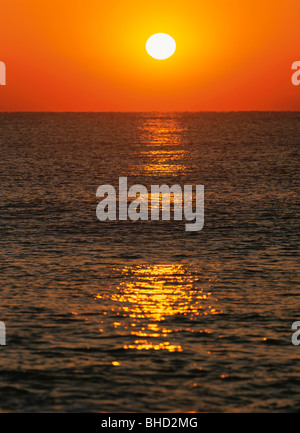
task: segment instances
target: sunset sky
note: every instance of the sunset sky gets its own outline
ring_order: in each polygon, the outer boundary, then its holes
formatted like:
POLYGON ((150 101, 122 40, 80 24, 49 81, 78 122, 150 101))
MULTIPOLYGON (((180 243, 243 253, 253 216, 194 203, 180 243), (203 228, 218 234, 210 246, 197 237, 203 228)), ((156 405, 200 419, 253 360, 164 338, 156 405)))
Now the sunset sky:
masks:
POLYGON ((0 22, 1 32, 0 61, 5 62, 7 70, 7 86, 0 86, 0 111, 191 111, 214 110, 300 110, 300 86, 296 87, 291 84, 291 64, 300 59, 299 34, 300 0, 259 0, 173 1, 155 0, 151 1, 131 0, 122 1, 78 0, 0 0, 0 22), (153 33, 165 32, 175 39, 177 47, 175 54, 167 60, 155 60, 146 53, 145 45, 147 40, 153 33))

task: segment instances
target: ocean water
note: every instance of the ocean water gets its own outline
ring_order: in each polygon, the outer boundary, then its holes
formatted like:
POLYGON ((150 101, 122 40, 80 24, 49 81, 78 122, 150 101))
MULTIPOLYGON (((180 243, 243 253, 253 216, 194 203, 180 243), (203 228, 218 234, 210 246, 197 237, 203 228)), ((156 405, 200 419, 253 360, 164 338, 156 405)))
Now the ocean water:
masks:
POLYGON ((1 296, 0 319, 7 327, 7 345, 0 347, 0 411, 163 412, 298 411, 300 400, 300 347, 291 345, 292 323, 300 318, 299 305, 299 174, 300 113, 254 113, 246 113, 138 114, 22 113, 0 114, 1 177, 0 182, 0 218, 1 296), (103 184, 117 185, 120 176, 128 176, 128 184, 205 185, 205 225, 201 232, 185 232, 184 221, 128 221, 100 222, 96 217, 96 189, 103 184))

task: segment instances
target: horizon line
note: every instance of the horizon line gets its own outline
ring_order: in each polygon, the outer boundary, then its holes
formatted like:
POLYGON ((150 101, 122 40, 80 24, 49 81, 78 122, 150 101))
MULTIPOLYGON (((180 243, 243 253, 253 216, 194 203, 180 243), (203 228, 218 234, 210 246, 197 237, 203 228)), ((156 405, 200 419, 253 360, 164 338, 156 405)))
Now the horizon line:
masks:
POLYGON ((188 113, 186 114, 209 113, 300 113, 300 110, 194 110, 186 110, 180 111, 176 110, 164 111, 154 110, 132 111, 133 110, 127 111, 74 111, 66 110, 62 111, 50 110, 17 110, 15 111, 0 111, 0 114, 4 114, 35 113, 39 114, 43 113, 48 114, 52 113, 55 114, 77 114, 75 113, 82 114, 141 114, 145 113, 168 114, 172 113, 175 114, 181 114, 188 113))

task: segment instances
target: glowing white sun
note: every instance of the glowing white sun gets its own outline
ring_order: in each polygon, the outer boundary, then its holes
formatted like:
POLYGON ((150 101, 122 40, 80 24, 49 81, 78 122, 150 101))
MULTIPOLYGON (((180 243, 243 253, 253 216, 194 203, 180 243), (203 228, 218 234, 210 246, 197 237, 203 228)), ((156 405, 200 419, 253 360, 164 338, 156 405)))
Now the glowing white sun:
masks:
POLYGON ((146 45, 146 49, 149 55, 158 60, 163 60, 168 58, 173 55, 176 49, 176 44, 174 39, 170 35, 163 33, 156 33, 151 36, 147 41, 146 45))

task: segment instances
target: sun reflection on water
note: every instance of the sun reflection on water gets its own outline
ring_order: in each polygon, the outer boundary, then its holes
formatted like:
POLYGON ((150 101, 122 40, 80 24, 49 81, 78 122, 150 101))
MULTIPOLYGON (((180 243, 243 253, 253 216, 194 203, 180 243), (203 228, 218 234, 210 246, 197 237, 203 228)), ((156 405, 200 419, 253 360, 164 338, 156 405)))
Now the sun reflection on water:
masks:
POLYGON ((190 150, 186 149, 185 128, 178 119, 170 117, 160 117, 162 118, 148 119, 138 128, 139 134, 139 140, 140 146, 145 150, 141 151, 138 149, 140 164, 132 166, 132 171, 136 174, 170 175, 175 176, 184 174, 193 170, 193 166, 189 164, 189 160, 192 156, 190 150))
MULTIPOLYGON (((183 350, 182 343, 178 344, 176 335, 193 332, 203 332, 203 325, 196 323, 199 316, 215 315, 219 313, 213 305, 217 300, 212 298, 211 288, 215 280, 204 280, 198 269, 180 264, 169 264, 165 265, 148 265, 126 266, 121 269, 113 270, 121 275, 122 280, 113 294, 108 296, 113 303, 111 310, 119 319, 113 323, 116 332, 124 337, 131 336, 129 341, 122 347, 127 350, 133 349, 138 350, 166 350, 170 352, 183 350)), ((103 299, 100 293, 97 298, 103 299)))

